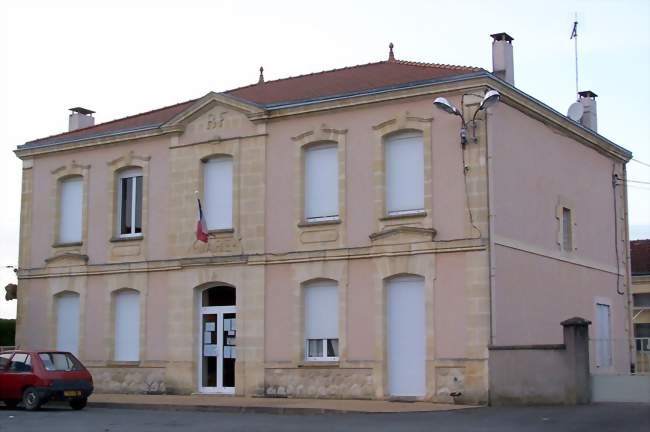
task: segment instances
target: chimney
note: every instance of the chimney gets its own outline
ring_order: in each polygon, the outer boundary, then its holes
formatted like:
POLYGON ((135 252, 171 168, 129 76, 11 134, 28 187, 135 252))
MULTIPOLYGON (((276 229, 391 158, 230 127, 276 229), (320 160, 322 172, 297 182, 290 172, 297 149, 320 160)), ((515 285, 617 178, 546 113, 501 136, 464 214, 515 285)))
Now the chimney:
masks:
POLYGON ((593 92, 588 90, 589 91, 583 91, 578 93, 579 97, 579 103, 583 106, 584 112, 579 122, 585 127, 597 133, 597 112, 596 99, 597 95, 593 92))
POLYGON ((493 74, 505 81, 514 86, 514 75, 513 52, 512 42, 514 39, 506 33, 503 32, 490 35, 493 39, 492 48, 493 74))
POLYGON ((91 115, 96 112, 80 107, 75 107, 68 109, 72 112, 69 116, 69 131, 71 131, 95 125, 95 118, 91 115))

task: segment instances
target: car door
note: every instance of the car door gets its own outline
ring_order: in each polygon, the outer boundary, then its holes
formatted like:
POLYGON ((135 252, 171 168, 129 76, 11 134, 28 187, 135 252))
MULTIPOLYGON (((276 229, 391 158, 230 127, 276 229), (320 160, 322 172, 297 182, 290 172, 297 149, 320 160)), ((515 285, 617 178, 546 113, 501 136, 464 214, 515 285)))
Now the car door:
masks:
POLYGON ((8 368, 5 372, 5 381, 7 385, 5 387, 7 394, 3 397, 6 399, 21 399, 23 388, 27 386, 33 382, 33 374, 31 364, 31 358, 29 354, 25 353, 15 353, 12 358, 8 368))
POLYGON ((6 384, 7 379, 6 374, 8 366, 9 366, 11 357, 13 353, 2 353, 0 356, 0 400, 8 398, 4 395, 7 393, 6 386, 7 388, 7 382, 6 384))

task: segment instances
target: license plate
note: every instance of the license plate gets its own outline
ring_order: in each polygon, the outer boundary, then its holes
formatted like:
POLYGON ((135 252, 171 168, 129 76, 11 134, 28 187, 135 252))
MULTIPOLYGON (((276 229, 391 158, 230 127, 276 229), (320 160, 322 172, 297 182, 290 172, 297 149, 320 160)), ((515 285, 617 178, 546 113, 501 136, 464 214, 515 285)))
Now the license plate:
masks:
POLYGON ((64 391, 63 393, 65 397, 76 397, 81 396, 81 391, 71 390, 66 390, 68 391, 64 391))

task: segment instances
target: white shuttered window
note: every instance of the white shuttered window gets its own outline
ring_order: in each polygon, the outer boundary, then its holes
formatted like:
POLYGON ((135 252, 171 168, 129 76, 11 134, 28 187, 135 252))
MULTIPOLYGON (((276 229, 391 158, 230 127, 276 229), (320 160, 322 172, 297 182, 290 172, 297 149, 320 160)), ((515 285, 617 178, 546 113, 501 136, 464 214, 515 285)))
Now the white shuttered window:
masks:
POLYGON ((338 336, 339 332, 338 323, 338 295, 336 282, 330 281, 319 281, 308 284, 304 287, 304 313, 305 335, 305 359, 310 360, 338 360, 338 336))
POLYGON ((56 297, 57 328, 56 331, 56 350, 71 352, 76 355, 78 354, 79 340, 79 294, 73 293, 63 293, 56 297))
POLYGON ((230 157, 220 157, 216 158, 212 158, 204 162, 204 196, 205 206, 204 211, 208 230, 228 229, 232 228, 233 186, 233 159, 230 157))
POLYGON ((305 191, 305 220, 325 220, 338 218, 339 213, 338 202, 338 156, 336 144, 323 144, 306 148, 304 155, 305 169, 304 187, 305 191))
POLYGON ((386 203, 386 210, 389 215, 407 214, 424 210, 424 151, 422 133, 410 132, 392 135, 385 140, 386 203))
POLYGON ((139 293, 135 291, 127 290, 119 292, 115 295, 115 340, 114 359, 117 361, 139 361, 140 337, 140 308, 139 293))
POLYGON ((82 241, 82 212, 83 190, 83 182, 81 177, 71 177, 60 182, 60 193, 59 234, 58 243, 74 243, 82 241))

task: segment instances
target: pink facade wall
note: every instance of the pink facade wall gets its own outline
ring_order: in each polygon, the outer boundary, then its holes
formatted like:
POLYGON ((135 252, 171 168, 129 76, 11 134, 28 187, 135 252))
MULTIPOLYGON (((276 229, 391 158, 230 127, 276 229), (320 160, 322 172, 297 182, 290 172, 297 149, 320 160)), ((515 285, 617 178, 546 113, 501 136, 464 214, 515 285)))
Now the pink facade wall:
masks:
POLYGON ((167 360, 168 345, 169 341, 167 337, 169 321, 169 313, 165 312, 170 310, 169 298, 168 275, 164 272, 153 272, 148 275, 147 297, 144 299, 146 308, 145 317, 145 332, 146 336, 145 349, 145 360, 167 360))
POLYGON ((107 261, 107 244, 113 233, 109 226, 109 207, 113 198, 108 196, 107 186, 115 176, 107 163, 133 151, 135 155, 150 156, 149 167, 150 171, 149 192, 149 225, 144 241, 147 242, 148 259, 168 259, 167 248, 168 222, 167 199, 169 165, 168 160, 169 144, 167 138, 157 138, 122 144, 77 151, 73 154, 69 153, 54 154, 46 157, 34 159, 33 172, 34 197, 31 230, 31 250, 30 267, 44 267, 46 258, 51 256, 55 215, 55 200, 50 200, 55 175, 50 172, 60 167, 71 164, 73 160, 79 165, 90 165, 87 213, 89 223, 87 252, 89 257, 89 263, 103 263, 107 261))
POLYGON ((376 271, 371 260, 355 260, 349 262, 348 273, 347 312, 347 352, 349 360, 375 360, 376 332, 376 319, 374 306, 377 302, 375 289, 371 275, 376 271))
MULTIPOLYGON (((398 102, 300 117, 269 124, 268 148, 273 150, 267 153, 267 192, 272 199, 267 200, 266 219, 267 233, 266 243, 268 252, 286 252, 296 241, 295 221, 293 212, 294 206, 295 183, 302 180, 294 178, 295 149, 299 145, 290 139, 305 132, 318 129, 323 124, 338 130, 347 129, 346 140, 347 159, 346 164, 347 239, 349 247, 367 246, 370 242, 369 237, 376 225, 374 209, 375 192, 372 166, 375 155, 375 132, 373 126, 396 117, 407 111, 409 116, 432 119, 432 141, 424 144, 432 147, 432 161, 433 203, 426 203, 429 208, 434 207, 433 225, 438 232, 436 239, 462 238, 464 233, 465 207, 460 147, 458 135, 459 119, 434 109, 430 97, 405 102, 398 102)), ((459 105, 459 100, 449 98, 459 105)))
POLYGON ((465 291, 466 270, 465 272, 466 258, 466 253, 439 254, 436 259, 436 278, 434 284, 435 307, 434 320, 436 354, 437 358, 462 358, 466 357, 467 323, 467 304, 468 300, 465 291))
MULTIPOLYGON (((504 104, 493 108, 488 124, 490 149, 492 153, 491 188, 494 219, 495 262, 494 311, 494 345, 523 344, 550 344, 562 342, 562 321, 575 315, 594 321, 596 296, 612 300, 612 337, 625 339, 626 297, 616 293, 616 262, 614 244, 614 215, 612 181, 613 161, 504 104), (557 242, 558 222, 556 212, 560 197, 570 203, 576 223, 573 229, 576 251, 563 255, 557 242)), ((629 364, 622 344, 617 344, 617 370, 626 370, 629 364)), ((619 199, 619 217, 623 216, 623 206, 619 199)), ((624 256, 624 242, 619 253, 624 256)), ((589 334, 594 337, 593 324, 589 334)), ((620 272, 626 272, 623 264, 620 272)))
POLYGON ((286 265, 274 265, 267 267, 265 272, 266 278, 264 301, 265 318, 264 335, 265 361, 291 361, 291 344, 294 327, 293 325, 294 319, 291 306, 293 302, 292 293, 292 280, 290 268, 286 265))
POLYGON ((110 323, 110 311, 108 307, 107 295, 105 287, 106 281, 105 276, 87 278, 87 287, 85 301, 85 322, 83 326, 84 340, 84 358, 91 361, 96 361, 107 360, 108 350, 106 344, 106 330, 110 323))

